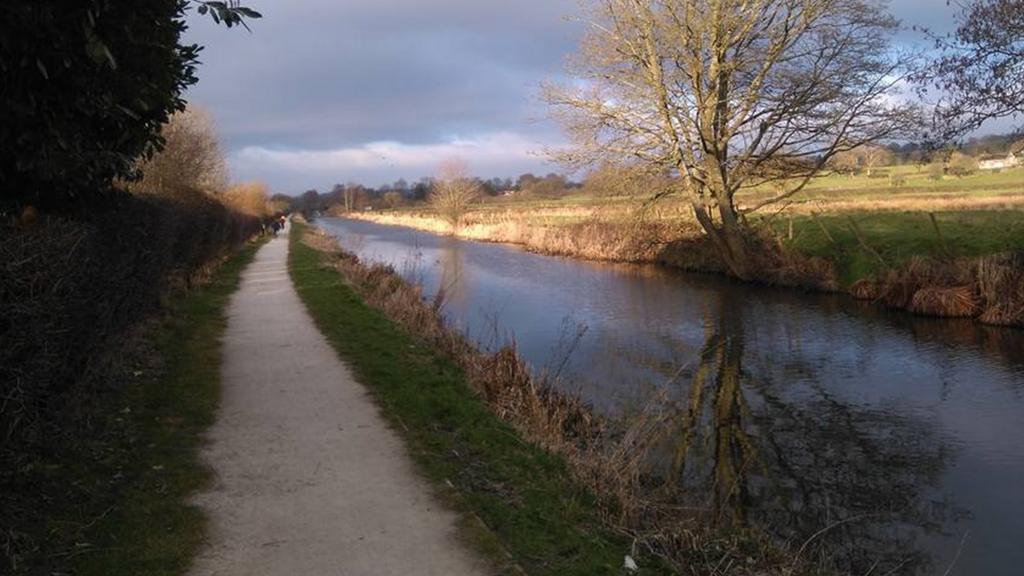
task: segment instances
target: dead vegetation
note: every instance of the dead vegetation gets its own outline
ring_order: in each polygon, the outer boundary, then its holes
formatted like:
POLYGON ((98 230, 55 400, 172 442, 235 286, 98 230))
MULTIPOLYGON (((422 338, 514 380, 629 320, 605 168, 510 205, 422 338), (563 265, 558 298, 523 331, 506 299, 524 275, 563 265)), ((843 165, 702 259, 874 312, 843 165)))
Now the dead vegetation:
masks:
POLYGON ((977 289, 986 307, 980 317, 981 321, 987 324, 1007 326, 1024 326, 1024 252, 1015 252, 995 255, 979 259, 975 271, 977 289))
MULTIPOLYGON (((569 211, 553 210, 533 212, 533 218, 570 219, 579 220, 566 224, 539 225, 516 217, 513 212, 484 215, 473 212, 455 234, 462 238, 481 241, 514 244, 539 254, 574 257, 591 260, 638 263, 657 263, 688 271, 726 273, 727 269, 715 252, 710 240, 693 221, 644 214, 643 210, 626 218, 610 219, 595 209, 576 208, 569 211)), ((840 289, 833 265, 824 259, 805 256, 793 250, 776 249, 774 239, 767 235, 752 235, 748 240, 748 249, 754 261, 753 268, 759 271, 757 282, 831 292, 840 289)), ((386 213, 382 214, 356 214, 349 217, 385 224, 405 226, 434 233, 446 233, 449 227, 430 215, 386 213)))
MULTIPOLYGON (((577 223, 540 225, 505 212, 487 215, 471 213, 457 235, 468 239, 519 245, 532 252, 597 260, 641 263, 650 262, 690 271, 727 273, 727 269, 699 229, 688 222, 634 214, 628 218, 610 219, 597 209, 578 208, 570 213, 554 210, 532 214, 532 218, 582 218, 577 223)), ((942 259, 914 257, 902 264, 890 267, 881 276, 860 279, 845 289, 854 299, 881 302, 889 307, 928 316, 977 318, 986 324, 1024 327, 1024 252, 999 254, 975 259, 942 259)), ((748 252, 753 259, 752 269, 758 271, 755 282, 827 292, 842 291, 834 264, 825 259, 808 256, 788 247, 764 227, 748 238, 748 252)), ((354 216, 360 219, 436 232, 439 220, 427 214, 388 213, 354 216)))
POLYGON ((334 238, 310 232, 302 239, 308 245, 329 255, 328 262, 367 304, 382 311, 389 319, 454 361, 463 370, 472 388, 495 414, 513 425, 527 440, 565 457, 574 475, 597 495, 602 518, 611 528, 632 538, 639 549, 659 557, 684 574, 800 574, 807 567, 755 530, 724 533, 716 529, 715 520, 685 504, 681 489, 653 479, 651 453, 673 428, 666 423, 673 417, 672 408, 659 397, 652 398, 640 411, 623 420, 611 420, 596 414, 576 396, 559 390, 556 378, 546 374, 535 374, 518 355, 514 342, 492 353, 479 350, 458 331, 446 325, 442 316, 443 292, 431 301, 425 300, 419 287, 405 282, 389 265, 362 263, 357 256, 340 250, 334 238))
POLYGON ((860 280, 850 286, 849 292, 855 299, 879 301, 891 308, 907 310, 916 314, 938 317, 961 318, 976 318, 985 324, 1005 326, 1024 326, 1024 252, 1010 252, 974 259, 962 259, 946 261, 916 257, 897 267, 890 269, 880 278, 873 277, 860 280))
POLYGON ((979 314, 980 308, 979 300, 972 286, 940 287, 927 287, 917 290, 911 299, 908 309, 917 314, 941 317, 973 317, 979 314))

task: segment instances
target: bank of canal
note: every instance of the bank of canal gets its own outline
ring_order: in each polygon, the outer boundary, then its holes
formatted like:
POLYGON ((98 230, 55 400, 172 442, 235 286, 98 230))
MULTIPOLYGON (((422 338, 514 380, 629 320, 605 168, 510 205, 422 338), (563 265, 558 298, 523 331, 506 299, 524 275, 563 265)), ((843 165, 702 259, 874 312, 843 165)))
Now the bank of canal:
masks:
POLYGON ((831 525, 824 535, 841 564, 861 573, 877 560, 904 567, 903 573, 942 573, 960 551, 952 574, 1011 574, 1024 560, 1017 536, 1024 534, 1024 494, 1018 483, 1024 469, 1024 331, 980 326, 968 320, 943 320, 915 317, 840 297, 745 285, 721 277, 685 274, 653 266, 596 263, 531 254, 509 246, 471 242, 362 221, 323 218, 317 224, 362 258, 390 263, 407 278, 422 283, 427 297, 444 288, 448 318, 487 348, 515 336, 521 354, 537 369, 559 372, 563 382, 605 413, 629 412, 660 388, 680 409, 679 429, 670 431, 662 456, 665 475, 692 488, 695 506, 713 507, 723 522, 755 522, 795 542, 831 525))

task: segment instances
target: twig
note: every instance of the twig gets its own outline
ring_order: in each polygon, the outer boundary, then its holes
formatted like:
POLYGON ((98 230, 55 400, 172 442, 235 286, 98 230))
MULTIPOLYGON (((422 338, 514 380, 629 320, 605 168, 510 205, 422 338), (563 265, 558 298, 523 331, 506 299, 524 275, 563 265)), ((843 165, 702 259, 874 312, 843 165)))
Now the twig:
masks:
POLYGON ((952 259, 952 254, 947 243, 945 238, 940 229, 935 215, 933 212, 929 212, 928 214, 934 230, 939 240, 942 251, 944 255, 947 259, 952 259))
POLYGON ((839 249, 842 249, 839 245, 835 240, 821 221, 818 216, 816 212, 812 211, 811 214, 812 218, 822 231, 827 240, 839 249))
POLYGON ((884 268, 890 267, 880 253, 868 245, 855 220, 853 217, 848 217, 851 229, 853 232, 860 246, 877 258, 884 268))
POLYGON ((960 543, 957 551, 949 566, 947 568, 943 574, 943 576, 949 576, 949 575, 954 567, 962 552, 967 538, 970 532, 969 530, 965 531, 960 543))

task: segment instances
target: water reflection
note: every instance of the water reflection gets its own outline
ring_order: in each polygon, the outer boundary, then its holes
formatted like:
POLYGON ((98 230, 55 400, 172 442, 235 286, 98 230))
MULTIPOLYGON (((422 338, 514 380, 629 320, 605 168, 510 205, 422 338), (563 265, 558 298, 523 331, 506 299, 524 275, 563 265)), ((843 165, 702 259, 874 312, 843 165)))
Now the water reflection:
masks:
POLYGON ((1024 331, 982 328, 966 322, 914 318, 843 299, 745 286, 712 277, 677 274, 654 267, 597 264, 533 255, 504 246, 466 242, 366 223, 328 221, 325 226, 365 257, 387 261, 404 271, 410 259, 428 297, 444 287, 449 319, 486 346, 514 334, 522 354, 532 365, 563 373, 568 384, 601 411, 616 414, 639 406, 660 390, 676 415, 658 454, 659 473, 668 481, 681 482, 695 498, 686 504, 705 513, 708 521, 727 526, 765 526, 795 548, 814 536, 804 553, 826 554, 855 574, 942 574, 955 557, 965 530, 972 531, 951 574, 1015 574, 1024 561, 1024 550, 1017 543, 1024 530, 1024 449, 1024 331))
MULTIPOLYGON (((746 339, 741 316, 719 295, 709 294, 705 302, 704 340, 695 362, 669 375, 669 395, 677 398, 673 430, 668 434, 659 456, 663 478, 684 484, 687 494, 699 495, 689 506, 706 512, 707 520, 728 527, 761 526, 795 548, 810 540, 804 553, 820 555, 851 573, 923 573, 932 568, 929 551, 919 544, 928 534, 940 534, 953 512, 940 490, 939 482, 951 452, 932 423, 888 406, 868 408, 845 401, 818 385, 794 386, 769 380, 744 369, 746 339)), ((675 348, 686 351, 690 346, 680 341, 675 348)))

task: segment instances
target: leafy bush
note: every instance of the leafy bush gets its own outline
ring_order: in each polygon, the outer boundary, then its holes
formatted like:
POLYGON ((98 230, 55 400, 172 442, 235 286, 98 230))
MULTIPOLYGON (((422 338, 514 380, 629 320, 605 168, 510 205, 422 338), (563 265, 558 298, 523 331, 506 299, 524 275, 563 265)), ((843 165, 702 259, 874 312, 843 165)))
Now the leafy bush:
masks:
MULTIPOLYGON (((0 221, 0 398, 0 470, 15 471, 46 441, 58 441, 71 430, 68 413, 62 406, 74 406, 74 399, 101 384, 92 368, 96 358, 118 340, 119 335, 157 308, 163 294, 177 283, 189 283, 207 271, 207 267, 260 230, 258 219, 230 210, 209 196, 198 192, 178 194, 174 199, 112 192, 103 199, 100 208, 81 218, 42 216, 34 223, 0 221)), ((2 510, 9 504, 0 497, 0 519, 12 518, 2 510)), ((0 494, 5 493, 4 476, 0 474, 0 494)), ((0 524, 0 532, 12 527, 0 524)))
MULTIPOLYGON (((108 190, 112 178, 131 176, 134 160, 160 147, 159 129, 172 113, 184 107, 182 92, 196 81, 195 71, 199 46, 181 44, 187 0, 83 0, 75 3, 56 0, 5 0, 0 8, 0 72, 5 80, 0 96, 4 119, 0 124, 0 179, 5 185, 1 202, 9 207, 27 203, 54 207, 108 190)), ((256 12, 221 2, 197 2, 207 13, 229 25, 241 23, 241 17, 260 17, 256 12)))

